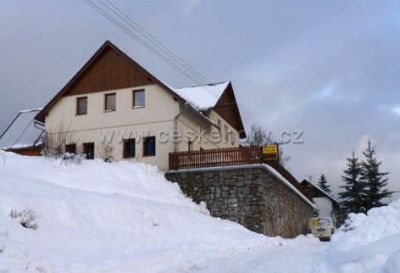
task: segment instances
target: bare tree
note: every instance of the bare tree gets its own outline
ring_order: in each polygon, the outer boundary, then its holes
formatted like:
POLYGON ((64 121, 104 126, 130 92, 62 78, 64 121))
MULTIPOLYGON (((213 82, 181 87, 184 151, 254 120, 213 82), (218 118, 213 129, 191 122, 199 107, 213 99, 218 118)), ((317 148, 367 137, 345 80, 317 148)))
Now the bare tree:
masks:
POLYGON ((249 144, 252 145, 262 146, 267 144, 271 144, 272 142, 270 138, 271 137, 271 133, 267 134, 266 130, 261 126, 256 125, 252 125, 250 129, 250 132, 248 140, 249 144))
POLYGON ((277 144, 279 147, 279 151, 278 160, 280 164, 285 165, 286 162, 290 160, 290 156, 285 155, 282 146, 278 142, 274 140, 272 136, 272 132, 267 132, 265 128, 261 126, 253 124, 250 129, 249 137, 248 138, 248 142, 250 145, 263 146, 269 144, 277 144))
POLYGON ((100 146, 96 148, 100 158, 104 160, 106 162, 112 162, 114 159, 112 153, 113 155, 113 147, 110 143, 102 142, 101 146, 100 146))
POLYGON ((56 132, 49 133, 48 131, 45 131, 43 138, 43 155, 48 156, 54 157, 58 157, 64 154, 64 152, 65 144, 70 143, 72 139, 72 133, 65 129, 62 123, 61 123, 59 127, 57 128, 56 132))

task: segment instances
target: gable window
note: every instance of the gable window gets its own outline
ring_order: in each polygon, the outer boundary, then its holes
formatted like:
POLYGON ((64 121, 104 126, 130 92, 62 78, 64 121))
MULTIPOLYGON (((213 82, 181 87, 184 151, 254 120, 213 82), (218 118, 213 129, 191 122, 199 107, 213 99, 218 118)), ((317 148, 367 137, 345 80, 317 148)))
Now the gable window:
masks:
POLYGON ((76 107, 76 115, 83 115, 87 114, 87 101, 88 101, 87 97, 79 97, 77 98, 76 107))
POLYGON ((135 146, 136 144, 135 139, 125 139, 123 143, 123 157, 126 158, 131 158, 135 157, 135 146))
POLYGON ((115 111, 116 109, 116 94, 114 93, 112 94, 105 94, 105 111, 115 111))
POLYGON ((143 147, 143 156, 155 156, 156 154, 156 144, 155 137, 153 136, 151 137, 146 137, 144 138, 143 147))
POLYGON ((94 143, 83 143, 83 152, 85 156, 86 159, 94 159, 94 145, 95 147, 94 143))
POLYGON ((140 89, 142 90, 134 90, 133 93, 133 102, 132 106, 135 107, 145 107, 145 93, 144 89, 140 89))
POLYGON ((74 154, 76 154, 76 144, 69 144, 65 145, 65 153, 74 154))

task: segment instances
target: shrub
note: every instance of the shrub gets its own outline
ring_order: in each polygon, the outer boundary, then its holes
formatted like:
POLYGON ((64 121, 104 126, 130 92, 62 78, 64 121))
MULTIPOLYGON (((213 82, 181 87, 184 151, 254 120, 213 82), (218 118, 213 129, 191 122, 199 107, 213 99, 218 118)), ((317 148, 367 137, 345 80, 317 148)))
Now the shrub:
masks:
POLYGON ((30 229, 36 230, 38 227, 36 221, 36 214, 34 210, 30 209, 26 210, 19 211, 15 210, 11 210, 10 215, 11 218, 15 219, 24 227, 30 229))
POLYGON ((61 156, 62 162, 63 164, 68 165, 70 163, 78 164, 78 165, 82 163, 82 161, 85 157, 82 155, 80 154, 66 153, 61 156))

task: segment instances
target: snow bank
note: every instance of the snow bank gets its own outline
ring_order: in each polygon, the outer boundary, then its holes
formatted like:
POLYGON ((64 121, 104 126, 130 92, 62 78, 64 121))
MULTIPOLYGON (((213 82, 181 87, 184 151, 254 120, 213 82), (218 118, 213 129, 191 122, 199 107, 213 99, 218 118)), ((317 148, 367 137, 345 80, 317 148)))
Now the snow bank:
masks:
POLYGON ((9 153, 0 152, 0 252, 0 272, 15 273, 25 272, 36 273, 91 273, 180 272, 229 273, 233 272, 312 273, 400 273, 400 200, 388 206, 369 210, 368 215, 358 214, 351 215, 345 227, 337 231, 330 243, 321 243, 311 236, 303 236, 290 240, 271 238, 251 232, 239 225, 232 222, 210 217, 204 206, 197 205, 183 195, 178 186, 165 180, 164 175, 155 168, 144 164, 123 162, 109 164, 101 161, 84 161, 79 165, 46 158, 24 157, 9 153), (30 209, 37 229, 26 228, 21 225, 30 209), (10 211, 15 217, 10 217, 10 211))
POLYGON ((22 272, 26 268, 32 272, 104 272, 143 272, 143 267, 148 272, 177 272, 191 266, 193 260, 203 260, 241 250, 255 249, 267 246, 277 246, 285 244, 285 240, 278 238, 269 238, 249 231, 243 227, 232 222, 210 217, 204 206, 197 205, 184 196, 177 185, 166 181, 163 174, 154 167, 138 163, 121 162, 112 164, 99 161, 84 161, 79 165, 46 158, 28 157, 2 152, 5 160, 0 167, 0 241, 4 250, 0 255, 0 272, 6 269, 22 272), (33 210, 36 216, 37 230, 24 228, 17 220, 9 217, 11 211, 18 211, 33 210))
POLYGON ((400 271, 400 250, 397 251, 390 255, 386 264, 385 269, 387 272, 388 273, 399 273, 400 271))
POLYGON ((339 230, 333 237, 331 243, 313 243, 309 240, 301 242, 307 238, 292 241, 293 244, 287 244, 282 247, 271 249, 266 248, 248 253, 241 253, 233 257, 220 261, 215 261, 211 266, 203 265, 204 269, 198 272, 205 273, 238 272, 281 273, 395 273, 400 273, 400 231, 399 227, 400 219, 400 200, 387 207, 377 208, 369 211, 368 215, 357 214, 351 215, 346 227, 339 230), (229 267, 237 261, 234 267, 229 267))
POLYGON ((400 200, 384 207, 376 208, 370 210, 367 215, 361 213, 359 214, 350 214, 345 225, 341 228, 340 232, 333 237, 333 241, 335 245, 339 245, 343 249, 349 249, 352 247, 362 245, 368 245, 389 236, 393 235, 400 234, 400 200))
POLYGON ((342 264, 341 267, 343 272, 379 272, 400 273, 400 200, 384 207, 376 208, 370 210, 367 215, 363 214, 351 214, 343 227, 333 237, 330 251, 330 255, 342 264))

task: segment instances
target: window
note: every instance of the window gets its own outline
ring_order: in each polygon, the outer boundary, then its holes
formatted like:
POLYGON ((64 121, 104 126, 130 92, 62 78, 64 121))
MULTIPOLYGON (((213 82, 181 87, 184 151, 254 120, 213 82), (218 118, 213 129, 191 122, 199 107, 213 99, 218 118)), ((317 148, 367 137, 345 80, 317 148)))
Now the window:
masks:
POLYGON ((83 115, 87 114, 87 97, 79 97, 77 98, 76 111, 76 115, 83 115))
POLYGON ((217 122, 218 128, 220 130, 222 129, 221 125, 222 127, 221 122, 221 121, 219 118, 217 122))
POLYGON ((145 92, 142 88, 142 90, 134 90, 133 93, 133 107, 145 107, 145 92))
POLYGON ((229 141, 229 135, 230 133, 228 131, 228 126, 226 125, 224 126, 225 138, 225 142, 228 143, 229 141))
POLYGON ((76 144, 69 144, 65 145, 65 153, 74 154, 76 154, 76 144))
POLYGON ((94 143, 84 143, 83 146, 83 153, 85 154, 85 158, 88 159, 94 159, 94 143))
POLYGON ((192 151, 193 149, 193 141, 188 141, 188 151, 192 151))
POLYGON ((126 158, 131 158, 135 157, 135 139, 125 139, 123 143, 123 157, 126 158))
POLYGON ((143 147, 143 156, 155 156, 156 154, 156 144, 155 137, 146 137, 144 138, 143 147))
POLYGON ((105 111, 115 111, 116 109, 116 94, 114 93, 112 94, 105 94, 105 111))

